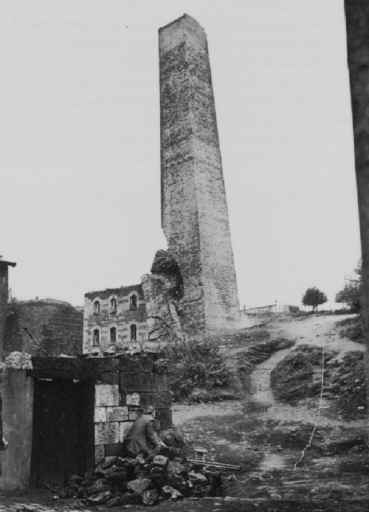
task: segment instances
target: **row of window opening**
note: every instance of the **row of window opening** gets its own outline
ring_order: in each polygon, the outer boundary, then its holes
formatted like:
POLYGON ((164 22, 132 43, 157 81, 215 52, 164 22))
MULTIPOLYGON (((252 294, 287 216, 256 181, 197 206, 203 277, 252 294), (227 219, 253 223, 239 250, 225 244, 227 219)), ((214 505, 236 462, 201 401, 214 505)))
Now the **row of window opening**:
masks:
MULTIPOLYGON (((130 327, 130 341, 133 342, 137 341, 137 325, 135 324, 131 324, 130 327)), ((100 329, 97 328, 93 330, 93 346, 99 346, 100 344, 100 329)), ((117 331, 116 327, 111 327, 110 330, 110 342, 112 343, 116 343, 117 339, 117 331)))
MULTIPOLYGON (((137 295, 133 294, 132 294, 129 299, 129 309, 135 311, 133 310, 137 310, 138 306, 138 299, 137 295)), ((109 306, 110 313, 113 314, 117 313, 117 299, 114 297, 110 299, 109 306)), ((93 308, 94 314, 99 314, 101 310, 101 305, 99 300, 95 300, 93 304, 93 308)))

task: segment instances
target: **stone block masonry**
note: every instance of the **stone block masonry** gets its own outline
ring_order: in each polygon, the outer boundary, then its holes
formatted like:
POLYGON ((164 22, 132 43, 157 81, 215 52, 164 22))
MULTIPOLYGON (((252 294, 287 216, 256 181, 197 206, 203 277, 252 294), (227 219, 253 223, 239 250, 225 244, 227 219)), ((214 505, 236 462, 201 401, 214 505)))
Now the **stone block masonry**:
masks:
POLYGON ((95 429, 95 462, 97 462, 106 455, 106 451, 113 445, 119 450, 121 444, 127 431, 133 422, 129 417, 129 411, 130 407, 127 405, 121 406, 121 396, 119 390, 119 385, 115 384, 95 384, 95 412, 94 417, 95 429))
POLYGON ((145 299, 140 285, 131 285, 122 287, 91 292, 85 294, 83 340, 83 353, 99 352, 101 353, 108 352, 118 352, 133 347, 139 343, 144 343, 147 337, 146 314, 145 299), (98 339, 94 341, 94 333, 98 331, 98 339), (135 339, 132 338, 133 333, 135 339))
POLYGON ((184 291, 182 316, 184 329, 190 335, 222 329, 238 318, 239 308, 236 279, 224 183, 206 35, 201 26, 191 17, 185 15, 159 30, 161 127, 161 158, 162 226, 168 242, 169 251, 177 261, 183 278, 184 291))
POLYGON ((156 371, 155 361, 148 355, 143 356, 114 358, 104 361, 96 359, 96 366, 95 375, 97 379, 95 386, 94 428, 95 463, 106 456, 119 454, 122 448, 122 444, 126 434, 136 418, 140 407, 151 404, 157 408, 159 421, 164 429, 171 424, 170 407, 171 399, 167 388, 166 375, 156 371))
POLYGON ((96 407, 119 406, 119 390, 118 385, 103 384, 99 384, 95 386, 95 403, 96 407))
POLYGON ((0 490, 24 489, 32 482, 42 482, 45 475, 49 478, 52 469, 54 478, 63 480, 70 472, 75 473, 80 461, 82 468, 77 470, 83 472, 93 467, 94 463, 106 456, 119 454, 127 431, 135 420, 140 407, 152 404, 156 409, 161 428, 165 429, 172 425, 171 410, 171 395, 169 391, 165 365, 158 354, 139 353, 141 354, 103 357, 45 357, 21 358, 17 368, 10 366, 9 360, 2 376, 1 388, 3 396, 4 433, 9 443, 8 449, 0 453, 0 461, 2 468, 0 475, 0 490))

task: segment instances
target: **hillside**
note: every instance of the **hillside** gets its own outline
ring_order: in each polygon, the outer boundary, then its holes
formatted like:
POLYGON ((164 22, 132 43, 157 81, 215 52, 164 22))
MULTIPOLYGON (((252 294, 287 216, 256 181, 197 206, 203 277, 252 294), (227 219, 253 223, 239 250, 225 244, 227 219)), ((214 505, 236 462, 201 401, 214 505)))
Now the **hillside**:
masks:
POLYGON ((362 362, 365 349, 363 344, 349 339, 343 332, 343 324, 352 326, 357 321, 351 316, 320 315, 293 317, 285 315, 268 319, 266 324, 239 333, 223 344, 222 353, 229 367, 238 372, 243 388, 239 400, 212 404, 174 405, 174 420, 192 445, 206 446, 210 458, 242 465, 242 471, 227 479, 224 492, 228 495, 272 499, 327 499, 332 500, 367 499, 369 461, 366 430, 366 404, 363 386, 362 362), (356 387, 350 384, 360 384, 360 403, 356 387), (332 374, 341 376, 334 381, 332 374))

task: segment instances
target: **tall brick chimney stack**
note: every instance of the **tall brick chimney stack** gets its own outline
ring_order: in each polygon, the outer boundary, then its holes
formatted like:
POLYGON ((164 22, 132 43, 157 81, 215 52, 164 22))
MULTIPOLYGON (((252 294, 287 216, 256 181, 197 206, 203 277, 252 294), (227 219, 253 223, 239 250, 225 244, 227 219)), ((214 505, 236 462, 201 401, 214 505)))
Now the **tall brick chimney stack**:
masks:
POLYGON ((184 285, 183 312, 185 330, 190 334, 221 330, 238 317, 239 309, 237 286, 224 183, 206 34, 196 20, 186 14, 171 23, 159 29, 161 132, 161 196, 162 226, 167 239, 169 251, 177 261, 182 274, 184 285))
POLYGON ((15 267, 16 264, 13 262, 3 260, 0 255, 0 362, 3 358, 4 337, 5 333, 5 326, 7 311, 7 306, 9 298, 9 293, 8 272, 9 266, 15 267))

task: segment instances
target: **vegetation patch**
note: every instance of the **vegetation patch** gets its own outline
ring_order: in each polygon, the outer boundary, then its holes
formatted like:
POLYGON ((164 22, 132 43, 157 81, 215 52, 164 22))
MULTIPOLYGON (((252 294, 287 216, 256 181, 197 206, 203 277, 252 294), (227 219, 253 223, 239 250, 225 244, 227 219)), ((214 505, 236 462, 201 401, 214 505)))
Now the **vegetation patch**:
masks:
POLYGON ((196 341, 182 342, 165 347, 165 357, 167 361, 169 384, 172 395, 174 401, 203 402, 213 400, 228 399, 235 398, 232 372, 227 366, 219 350, 219 346, 215 345, 210 340, 196 341))
POLYGON ((295 342, 284 338, 270 339, 270 333, 263 328, 251 328, 230 334, 205 338, 201 341, 194 340, 172 344, 166 347, 163 354, 168 371, 169 385, 173 400, 177 402, 200 403, 237 399, 249 388, 249 378, 255 366, 265 361, 276 351, 293 346, 295 342), (230 355, 230 349, 236 349, 234 356, 230 355))
POLYGON ((367 415, 367 393, 365 371, 364 352, 360 351, 351 351, 346 353, 341 360, 335 360, 328 364, 328 370, 326 390, 326 395, 328 399, 333 400, 336 404, 338 412, 344 420, 357 419, 364 419, 367 415))
POLYGON ((345 319, 340 321, 336 323, 337 328, 339 329, 339 333, 341 337, 349 338, 352 341, 359 343, 364 343, 364 339, 361 322, 360 315, 345 319))
MULTIPOLYGON (((350 351, 339 357, 335 351, 326 351, 324 355, 324 380, 323 397, 327 400, 332 402, 338 415, 347 420, 364 418, 367 413, 366 386, 365 378, 364 355, 363 351, 350 351)), ((301 400, 311 397, 318 397, 321 390, 322 368, 322 353, 321 348, 307 345, 302 345, 286 356, 271 372, 271 384, 274 395, 277 400, 295 405, 301 400)))

